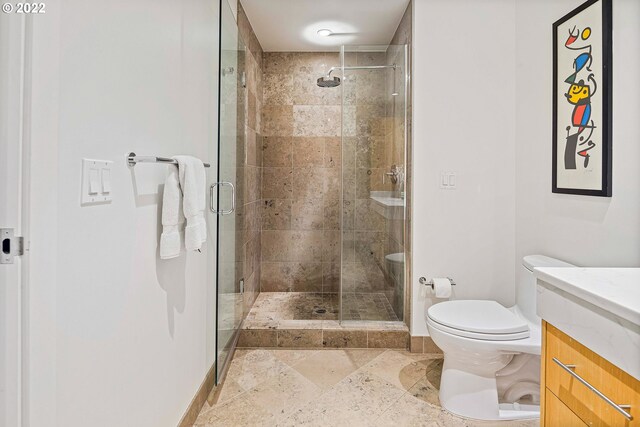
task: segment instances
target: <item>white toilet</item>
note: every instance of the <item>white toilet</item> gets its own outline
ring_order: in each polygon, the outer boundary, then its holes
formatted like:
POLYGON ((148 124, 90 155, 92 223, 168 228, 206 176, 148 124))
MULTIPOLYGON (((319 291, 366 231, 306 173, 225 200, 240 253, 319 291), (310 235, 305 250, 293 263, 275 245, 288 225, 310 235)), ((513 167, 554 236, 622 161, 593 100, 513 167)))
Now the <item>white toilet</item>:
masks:
POLYGON ((433 340, 444 352, 444 361, 439 396, 442 407, 459 416, 482 420, 508 420, 534 418, 539 417, 541 332, 541 322, 536 313, 536 280, 532 273, 534 267, 574 267, 568 263, 541 255, 530 255, 523 258, 523 266, 526 270, 526 279, 516 285, 516 305, 508 309, 494 301, 480 300, 460 300, 438 303, 428 309, 426 318, 428 330, 433 340))

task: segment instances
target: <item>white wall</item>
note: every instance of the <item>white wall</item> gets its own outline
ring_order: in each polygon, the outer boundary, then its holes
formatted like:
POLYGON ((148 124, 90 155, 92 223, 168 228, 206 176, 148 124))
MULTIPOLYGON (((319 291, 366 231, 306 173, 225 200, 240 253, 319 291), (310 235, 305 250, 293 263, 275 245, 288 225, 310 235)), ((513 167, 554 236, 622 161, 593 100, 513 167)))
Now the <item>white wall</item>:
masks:
POLYGON ((551 189, 552 50, 552 23, 583 2, 579 0, 513 0, 472 1, 416 0, 414 18, 414 206, 413 218, 414 266, 412 335, 428 335, 424 319, 425 305, 434 302, 421 297, 417 278, 449 275, 458 281, 453 299, 490 298, 507 305, 514 303, 515 285, 526 279, 520 266, 523 255, 541 253, 584 266, 640 266, 640 169, 637 164, 640 154, 640 82, 637 76, 640 69, 640 3, 636 0, 613 0, 614 55, 613 72, 613 198, 552 194, 551 189), (443 170, 457 170, 459 189, 454 191, 438 191, 438 173, 443 170))
POLYGON ((214 0, 113 1, 71 0, 47 3, 47 14, 33 20, 31 123, 32 163, 30 255, 33 266, 29 283, 27 365, 29 370, 28 417, 32 426, 176 426, 213 362, 213 310, 216 295, 210 265, 215 262, 215 235, 210 228, 209 245, 201 254, 193 253, 166 262, 158 259, 160 195, 167 167, 141 164, 130 170, 125 164, 125 154, 130 151, 150 155, 192 154, 215 164, 217 102, 218 2, 214 0), (113 160, 113 203, 106 205, 80 207, 81 158, 113 160))
POLYGON ((517 41, 516 48, 517 101, 516 106, 516 186, 517 190, 516 263, 524 254, 543 253, 583 266, 640 266, 640 90, 640 3, 636 0, 613 0, 613 22, 614 40, 613 65, 613 198, 604 198, 555 194, 551 193, 552 45, 551 24, 582 3, 582 0, 547 0, 534 2, 518 0, 516 10, 517 41))
POLYGON ((413 271, 412 335, 426 335, 425 305, 432 302, 421 297, 418 277, 450 276, 457 281, 454 299, 494 299, 504 304, 514 303, 515 205, 515 148, 514 73, 515 51, 514 1, 498 0, 415 0, 413 33, 413 94, 414 152, 413 271), (458 175, 458 190, 439 190, 440 171, 456 171, 458 175))

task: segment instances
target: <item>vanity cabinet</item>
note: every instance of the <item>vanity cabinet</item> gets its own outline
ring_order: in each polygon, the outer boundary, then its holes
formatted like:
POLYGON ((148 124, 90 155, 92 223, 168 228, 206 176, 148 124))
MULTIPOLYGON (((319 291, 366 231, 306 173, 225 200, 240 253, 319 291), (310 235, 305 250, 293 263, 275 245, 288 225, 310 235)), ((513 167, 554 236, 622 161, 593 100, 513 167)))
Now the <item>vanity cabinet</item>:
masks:
POLYGON ((602 426, 623 426, 627 427, 640 426, 640 381, 615 366, 577 341, 547 322, 543 322, 542 336, 541 411, 541 425, 545 427, 602 426), (623 412, 629 414, 633 419, 628 419, 623 412))

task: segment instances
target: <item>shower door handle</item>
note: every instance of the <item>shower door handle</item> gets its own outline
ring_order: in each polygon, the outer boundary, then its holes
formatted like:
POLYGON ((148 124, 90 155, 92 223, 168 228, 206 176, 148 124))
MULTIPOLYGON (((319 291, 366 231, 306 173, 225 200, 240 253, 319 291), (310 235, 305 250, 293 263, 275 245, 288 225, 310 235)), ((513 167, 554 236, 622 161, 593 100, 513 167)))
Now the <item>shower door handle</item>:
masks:
POLYGON ((216 182, 211 185, 209 193, 210 197, 210 211, 215 214, 224 215, 230 214, 234 212, 236 207, 236 197, 235 186, 230 182, 216 182), (232 191, 232 205, 230 209, 226 210, 217 210, 214 204, 214 189, 218 186, 222 187, 225 186, 230 186, 232 191))

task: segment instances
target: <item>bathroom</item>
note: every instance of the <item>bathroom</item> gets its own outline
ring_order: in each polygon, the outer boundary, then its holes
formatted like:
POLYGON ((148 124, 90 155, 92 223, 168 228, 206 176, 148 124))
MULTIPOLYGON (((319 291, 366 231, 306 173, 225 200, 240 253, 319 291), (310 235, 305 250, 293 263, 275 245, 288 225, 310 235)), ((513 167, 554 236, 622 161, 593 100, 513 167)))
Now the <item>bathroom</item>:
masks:
MULTIPOLYGON (((605 197, 554 191, 554 22, 564 47, 568 23, 584 12, 585 0, 325 0, 250 0, 102 2, 69 0, 32 8, 9 1, 0 15, 0 170, 4 171, 0 194, 3 253, 0 268, 0 361, 0 426, 119 426, 388 425, 501 426, 633 425, 640 416, 637 388, 639 372, 640 173, 634 162, 638 155, 640 4, 634 0, 588 1, 587 13, 603 6, 603 23, 609 16, 614 34, 610 68, 602 67, 593 51, 595 80, 607 69, 611 79, 600 81, 593 96, 608 94, 610 163, 605 197), (207 240, 168 259, 163 251, 169 176, 180 169, 166 163, 181 154, 206 162, 203 213, 207 240), (567 353, 577 349, 591 352, 618 373, 616 379, 601 384, 567 353), (573 375, 582 376, 614 405, 585 387, 573 375)), ((577 44, 590 36, 581 32, 577 44)))

